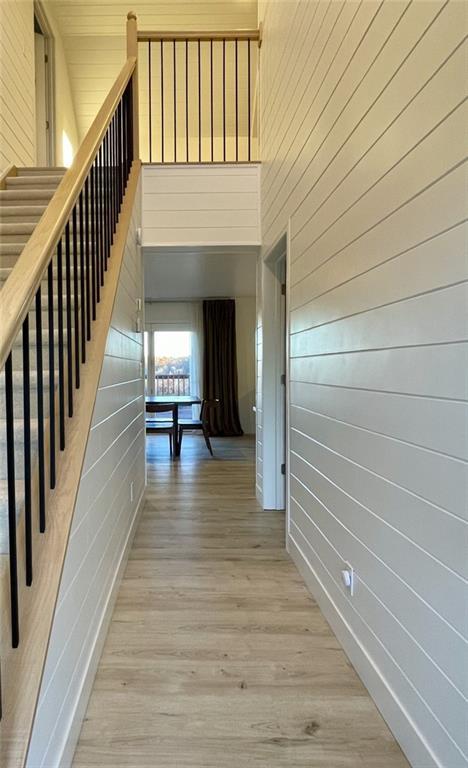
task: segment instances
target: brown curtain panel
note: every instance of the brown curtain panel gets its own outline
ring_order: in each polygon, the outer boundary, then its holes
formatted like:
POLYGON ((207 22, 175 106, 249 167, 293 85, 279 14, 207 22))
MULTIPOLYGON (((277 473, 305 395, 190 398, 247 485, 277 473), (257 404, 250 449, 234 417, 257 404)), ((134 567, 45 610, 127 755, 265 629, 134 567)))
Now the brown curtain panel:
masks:
POLYGON ((220 408, 209 410, 209 425, 210 433, 214 436, 238 436, 243 434, 239 418, 236 343, 235 300, 205 300, 203 304, 204 350, 203 364, 204 378, 204 399, 220 399, 220 408))

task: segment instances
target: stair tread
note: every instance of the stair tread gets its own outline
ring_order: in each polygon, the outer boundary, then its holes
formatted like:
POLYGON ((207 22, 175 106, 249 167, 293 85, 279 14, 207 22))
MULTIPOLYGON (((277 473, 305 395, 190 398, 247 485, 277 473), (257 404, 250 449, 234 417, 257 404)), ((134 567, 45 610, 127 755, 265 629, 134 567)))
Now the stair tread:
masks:
POLYGON ((17 168, 17 176, 32 175, 50 175, 52 172, 54 175, 63 174, 68 170, 66 167, 54 166, 24 166, 17 168))

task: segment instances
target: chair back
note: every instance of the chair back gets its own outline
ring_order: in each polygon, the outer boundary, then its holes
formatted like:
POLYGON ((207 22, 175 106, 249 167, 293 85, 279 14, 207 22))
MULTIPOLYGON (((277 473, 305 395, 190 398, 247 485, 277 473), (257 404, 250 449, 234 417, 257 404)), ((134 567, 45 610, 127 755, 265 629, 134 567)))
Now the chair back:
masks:
POLYGON ((175 416, 176 405, 170 403, 164 403, 146 402, 145 408, 147 413, 171 413, 173 420, 175 416))
POLYGON ((201 404, 200 417, 201 422, 206 425, 208 420, 208 414, 211 409, 217 409, 220 405, 220 400, 216 398, 214 399, 203 399, 201 404))

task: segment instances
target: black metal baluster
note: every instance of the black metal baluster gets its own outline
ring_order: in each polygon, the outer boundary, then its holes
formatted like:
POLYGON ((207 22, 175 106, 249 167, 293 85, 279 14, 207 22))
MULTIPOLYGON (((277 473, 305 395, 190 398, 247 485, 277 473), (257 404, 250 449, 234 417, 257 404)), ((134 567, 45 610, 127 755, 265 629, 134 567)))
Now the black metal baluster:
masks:
POLYGON ((235 43, 235 122, 236 144, 236 162, 238 162, 239 149, 238 132, 238 42, 236 38, 235 43))
POLYGON ((123 143, 122 147, 123 151, 123 186, 124 192, 126 187, 126 182, 128 174, 128 138, 127 134, 128 120, 128 99, 129 91, 127 87, 124 93, 123 98, 123 111, 122 109, 123 121, 122 127, 123 133, 123 143))
POLYGON ((114 234, 118 217, 118 194, 117 171, 117 121, 116 114, 115 112, 112 120, 113 132, 113 175, 114 207, 114 221, 113 232, 114 234))
POLYGON ((25 517, 25 565, 26 585, 31 586, 33 577, 32 556, 32 531, 31 480, 31 424, 30 379, 29 315, 26 315, 22 328, 23 385, 23 418, 24 460, 24 495, 25 499, 24 503, 25 517))
POLYGON ((18 580, 17 553, 16 526, 16 494, 15 471, 15 450, 14 417, 13 378, 12 356, 11 351, 5 363, 5 391, 6 413, 6 434, 8 511, 9 539, 9 561, 11 616, 11 630, 12 644, 14 648, 18 647, 19 641, 18 580))
POLYGON ((100 239, 98 205, 99 196, 98 187, 99 180, 98 173, 98 155, 97 153, 93 167, 93 180, 91 202, 92 230, 92 239, 94 243, 95 260, 96 302, 100 302, 101 281, 100 268, 101 263, 100 256, 100 239))
POLYGON ((118 213, 120 216, 120 210, 122 198, 122 184, 121 145, 121 129, 122 125, 121 112, 121 103, 120 101, 117 110, 117 174, 118 196, 118 213))
POLYGON ((73 278, 74 300, 74 336, 75 358, 75 388, 80 389, 80 321, 79 282, 80 280, 78 263, 78 248, 77 225, 77 201, 73 207, 72 217, 73 239, 73 278))
POLYGON ((112 176, 113 194, 114 206, 113 229, 113 235, 115 234, 118 217, 118 195, 117 172, 117 123, 115 112, 112 121, 112 132, 113 142, 112 146, 113 150, 113 171, 112 176))
POLYGON ((86 304, 86 289, 85 266, 84 228, 83 219, 83 191, 81 191, 79 197, 79 233, 80 245, 79 249, 80 253, 80 299, 81 321, 81 358, 83 365, 86 361, 86 315, 87 311, 86 304))
POLYGON ((118 126, 116 114, 115 112, 112 122, 113 126, 113 178, 114 200, 114 221, 113 232, 115 235, 117 221, 118 221, 119 202, 118 195, 118 159, 117 154, 118 144, 117 140, 118 126))
POLYGON ((121 196, 122 202, 125 192, 126 168, 126 146, 125 127, 126 123, 125 104, 125 96, 126 92, 125 91, 120 104, 120 158, 119 162, 120 166, 121 192, 121 196))
POLYGON ((84 202, 83 218, 80 222, 84 220, 84 235, 85 251, 86 273, 86 337, 88 341, 91 339, 91 318, 92 314, 91 273, 90 247, 89 238, 89 174, 85 181, 84 188, 84 193, 83 204, 84 202))
POLYGON ((222 102, 223 110, 222 108, 223 118, 223 161, 226 162, 226 113, 225 109, 226 95, 226 76, 225 45, 226 41, 223 38, 223 55, 222 78, 222 84, 223 88, 222 95, 222 102))
POLYGON ((125 158, 124 129, 124 104, 125 92, 119 104, 119 172, 120 194, 120 205, 122 204, 124 193, 124 186, 125 164, 124 158, 125 158))
POLYGON ((174 111, 174 117, 173 115, 174 123, 174 162, 177 162, 177 112, 176 89, 177 84, 176 73, 176 42, 174 39, 173 44, 173 89, 174 111))
POLYGON ((102 191, 104 207, 105 248, 104 253, 104 271, 107 272, 107 261, 109 257, 110 224, 109 223, 110 218, 109 213, 109 150, 109 130, 108 128, 104 138, 103 155, 104 166, 103 169, 103 180, 102 191))
POLYGON ((112 239, 112 207, 111 184, 111 138, 110 125, 106 135, 106 192, 105 190, 106 198, 106 213, 108 236, 106 260, 106 271, 107 269, 107 264, 110 254, 112 239))
POLYGON ((109 126, 109 184, 110 202, 111 200, 110 210, 110 245, 112 246, 114 239, 115 204, 114 173, 114 122, 112 119, 109 126))
POLYGON ((251 44, 250 40, 247 40, 247 63, 248 61, 247 70, 247 88, 248 122, 248 160, 251 161, 251 44))
POLYGON ((39 287, 35 298, 36 343, 37 394, 37 415, 38 437, 38 460, 39 482, 39 529, 42 534, 45 530, 46 522, 45 499, 45 456, 44 433, 43 370, 42 326, 42 296, 41 287, 39 287))
POLYGON ((148 94, 149 104, 148 123, 149 139, 148 137, 149 147, 149 161, 152 162, 152 83, 151 60, 151 41, 148 41, 148 94))
POLYGON ((162 40, 160 43, 160 85, 161 107, 161 151, 162 163, 164 163, 164 44, 162 40))
POLYGON ((68 221, 65 230, 65 268, 66 290, 66 313, 67 335, 67 375, 68 407, 68 415, 71 419, 73 415, 73 359, 72 336, 72 320, 71 285, 71 270, 70 247, 70 225, 68 221))
POLYGON ((198 161, 201 162, 202 152, 201 125, 202 127, 201 106, 201 42, 198 38, 198 102, 198 142, 199 146, 198 151, 198 161))
POLYGON ((57 298, 58 320, 58 389, 59 411, 59 445, 62 452, 65 448, 65 399, 64 376, 64 333, 63 314, 64 310, 63 305, 63 272, 62 249, 62 239, 57 243, 57 298))
POLYGON ((132 85, 132 81, 130 81, 127 87, 128 96, 127 103, 127 180, 130 173, 132 162, 133 138, 132 120, 133 116, 133 108, 132 85))
POLYGON ((104 154, 103 145, 100 146, 99 153, 98 191, 98 209, 100 237, 100 267, 101 287, 104 283, 105 253, 105 237, 106 233, 105 231, 104 208, 104 182, 103 159, 104 154))
POLYGON ((92 298, 92 320, 96 320, 97 287, 96 251, 94 217, 94 162, 91 166, 89 176, 89 187, 88 216, 89 223, 88 228, 88 233, 90 237, 90 249, 92 298))
POLYGON ((133 91, 133 82, 131 79, 127 87, 129 95, 128 102, 128 174, 130 173, 132 165, 133 159, 133 91))
POLYGON ((53 290, 53 260, 51 260, 47 269, 48 291, 48 351, 49 373, 49 480, 50 488, 54 489, 56 485, 56 463, 55 458, 56 448, 55 431, 56 433, 55 418, 55 365, 54 342, 54 313, 53 290))
POLYGON ((213 86, 213 40, 210 40, 210 95, 211 107, 210 111, 211 133, 211 162, 213 162, 214 156, 214 109, 213 86))
POLYGON ((188 41, 186 38, 185 43, 185 95, 186 99, 185 112, 185 119, 186 141, 186 162, 189 163, 189 95, 188 54, 189 50, 188 41))

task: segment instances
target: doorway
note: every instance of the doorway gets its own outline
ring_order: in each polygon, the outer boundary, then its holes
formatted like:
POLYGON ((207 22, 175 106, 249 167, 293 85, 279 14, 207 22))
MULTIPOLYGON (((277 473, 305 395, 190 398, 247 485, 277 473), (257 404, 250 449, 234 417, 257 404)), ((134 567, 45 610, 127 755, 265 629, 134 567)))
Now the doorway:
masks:
POLYGON ((263 338, 262 408, 263 422, 263 508, 268 509, 284 510, 287 505, 287 460, 288 380, 287 361, 288 357, 287 300, 287 235, 285 234, 277 243, 263 263, 263 278, 262 282, 263 304, 262 332, 263 338))
POLYGON ((54 54, 53 37, 45 14, 40 3, 36 2, 34 6, 34 44, 35 66, 35 92, 36 166, 49 166, 54 164, 55 156, 54 127, 54 54))

